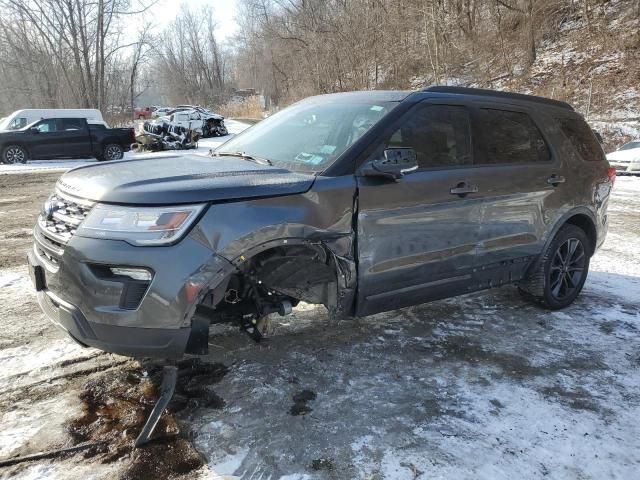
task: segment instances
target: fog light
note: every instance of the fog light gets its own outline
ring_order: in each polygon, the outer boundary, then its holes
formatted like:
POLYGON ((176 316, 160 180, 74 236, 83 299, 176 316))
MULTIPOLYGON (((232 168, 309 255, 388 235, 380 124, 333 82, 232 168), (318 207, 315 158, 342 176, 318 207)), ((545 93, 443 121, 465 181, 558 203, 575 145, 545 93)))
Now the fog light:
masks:
POLYGON ((152 273, 148 270, 140 268, 120 267, 110 267, 111 273, 116 276, 125 276, 130 278, 134 280, 145 281, 150 281, 152 278, 152 273))

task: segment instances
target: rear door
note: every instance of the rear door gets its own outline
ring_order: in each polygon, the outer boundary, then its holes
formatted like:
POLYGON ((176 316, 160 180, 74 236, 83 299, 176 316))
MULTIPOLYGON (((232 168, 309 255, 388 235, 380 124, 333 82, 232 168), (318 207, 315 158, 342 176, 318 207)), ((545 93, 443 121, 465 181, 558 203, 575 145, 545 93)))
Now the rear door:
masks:
POLYGON ((517 280, 523 276, 529 263, 542 249, 544 237, 550 221, 562 202, 559 198, 566 187, 564 170, 558 157, 536 122, 534 113, 523 107, 489 103, 476 105, 474 112, 474 127, 478 140, 475 161, 474 183, 478 186, 477 198, 481 200, 478 253, 476 259, 477 275, 481 287, 490 287, 517 280))
POLYGON ((474 284, 472 272, 475 261, 480 206, 473 193, 463 193, 472 190, 473 156, 469 111, 464 105, 451 103, 444 104, 429 100, 417 104, 394 124, 366 160, 381 158, 386 147, 411 147, 418 155, 419 170, 406 175, 396 182, 374 177, 358 177, 358 232, 357 241, 359 286, 358 291, 357 315, 366 315, 466 292, 474 284))

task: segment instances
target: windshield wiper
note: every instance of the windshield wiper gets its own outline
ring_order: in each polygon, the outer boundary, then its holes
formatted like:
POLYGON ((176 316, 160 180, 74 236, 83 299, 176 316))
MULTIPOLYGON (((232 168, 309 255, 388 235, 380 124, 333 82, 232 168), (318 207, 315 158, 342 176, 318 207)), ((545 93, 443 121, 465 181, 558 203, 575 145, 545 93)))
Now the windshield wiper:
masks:
POLYGON ((241 158, 259 164, 273 166, 273 163, 269 159, 258 157, 242 152, 215 152, 215 156, 229 156, 241 158))

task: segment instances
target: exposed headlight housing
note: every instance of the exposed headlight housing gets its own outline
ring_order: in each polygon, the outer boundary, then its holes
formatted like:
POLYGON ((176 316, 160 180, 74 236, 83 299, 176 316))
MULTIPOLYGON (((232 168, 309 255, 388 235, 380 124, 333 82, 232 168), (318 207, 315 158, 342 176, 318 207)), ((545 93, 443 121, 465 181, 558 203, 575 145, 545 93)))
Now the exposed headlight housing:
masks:
POLYGON ((202 204, 161 207, 127 207, 114 205, 96 204, 78 228, 76 235, 87 237, 104 239, 123 240, 133 245, 140 246, 165 245, 175 242, 181 238, 206 206, 202 204))

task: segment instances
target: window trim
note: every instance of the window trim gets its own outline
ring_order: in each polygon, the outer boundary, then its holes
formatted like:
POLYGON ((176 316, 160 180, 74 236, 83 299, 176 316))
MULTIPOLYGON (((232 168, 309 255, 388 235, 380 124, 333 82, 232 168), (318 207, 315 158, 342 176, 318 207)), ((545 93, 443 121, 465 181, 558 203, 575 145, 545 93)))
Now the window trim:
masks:
POLYGON ((485 168, 529 166, 555 166, 559 164, 559 157, 545 129, 541 127, 537 117, 537 114, 528 108, 513 104, 497 102, 481 102, 473 101, 469 106, 472 111, 472 121, 475 135, 479 140, 477 144, 477 148, 476 153, 480 154, 474 156, 474 167, 479 168, 485 168), (493 163, 476 163, 475 160, 481 158, 485 153, 484 139, 479 126, 482 121, 482 116, 481 109, 498 110, 524 114, 529 117, 539 132, 545 143, 549 152, 549 160, 545 161, 529 162, 493 163))

